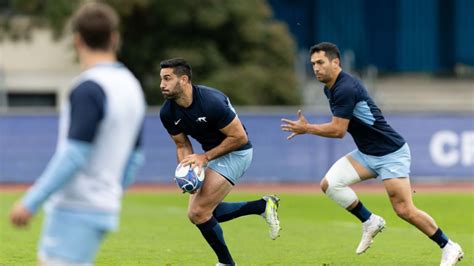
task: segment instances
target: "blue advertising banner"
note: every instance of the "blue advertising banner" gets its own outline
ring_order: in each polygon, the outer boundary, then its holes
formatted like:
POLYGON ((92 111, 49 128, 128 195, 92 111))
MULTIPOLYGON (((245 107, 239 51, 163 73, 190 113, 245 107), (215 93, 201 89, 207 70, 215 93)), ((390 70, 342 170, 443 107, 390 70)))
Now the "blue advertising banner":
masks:
MULTIPOLYGON (((330 139, 310 135, 298 136, 290 141, 286 140, 287 133, 280 131, 281 117, 296 119, 295 114, 248 114, 239 116, 245 125, 254 148, 254 160, 241 182, 318 182, 333 163, 340 157, 356 148, 349 133, 342 139, 330 139)), ((412 179, 416 181, 427 181, 440 180, 445 181, 474 180, 474 122, 472 114, 433 114, 407 113, 387 115, 387 121, 408 141, 412 154, 412 179)), ((27 183, 34 181, 43 170, 55 150, 58 119, 57 115, 2 115, 0 119, 0 182, 27 183)), ((163 127, 157 114, 149 114, 146 119, 144 131, 144 148, 147 160, 138 177, 138 182, 171 182, 177 162, 174 144, 163 127)), ((324 116, 307 115, 307 119, 312 123, 329 121, 330 117, 324 116)), ((193 141, 195 151, 200 152, 200 146, 193 141)))

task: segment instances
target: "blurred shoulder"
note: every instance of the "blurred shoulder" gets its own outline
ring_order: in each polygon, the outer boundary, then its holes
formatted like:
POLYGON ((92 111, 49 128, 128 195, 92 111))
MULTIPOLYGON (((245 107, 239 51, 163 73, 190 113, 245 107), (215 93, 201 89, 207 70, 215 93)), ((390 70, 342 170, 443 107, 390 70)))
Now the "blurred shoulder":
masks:
POLYGON ((337 78, 339 79, 342 86, 350 86, 352 87, 357 86, 360 84, 360 80, 356 77, 355 76, 344 71, 341 71, 340 76, 337 78))
POLYGON ((227 99, 227 96, 221 91, 217 89, 203 85, 195 85, 199 91, 200 95, 206 99, 211 99, 209 100, 216 99, 227 99))
POLYGON ((357 77, 346 72, 342 71, 341 71, 340 75, 339 75, 337 83, 335 87, 335 94, 359 94, 364 92, 365 91, 365 87, 363 85, 362 81, 357 77))

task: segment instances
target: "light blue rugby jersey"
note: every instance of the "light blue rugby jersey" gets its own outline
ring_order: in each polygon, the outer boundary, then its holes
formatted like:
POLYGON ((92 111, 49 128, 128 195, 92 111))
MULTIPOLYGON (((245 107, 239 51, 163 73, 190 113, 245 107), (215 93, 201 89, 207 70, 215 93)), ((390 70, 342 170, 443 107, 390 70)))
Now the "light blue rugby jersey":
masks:
POLYGON ((62 109, 60 117, 60 127, 57 150, 45 170, 22 200, 26 207, 32 212, 36 212, 40 205, 47 200, 45 207, 47 213, 59 215, 70 213, 83 220, 103 228, 114 229, 118 224, 118 213, 123 189, 130 184, 138 168, 143 162, 143 156, 139 149, 141 132, 145 111, 145 102, 141 86, 129 70, 119 63, 107 63, 103 62, 95 65, 79 75, 68 99, 62 109))
POLYGON ((360 151, 365 154, 377 156, 382 156, 393 152, 397 150, 405 144, 403 137, 394 130, 386 121, 381 111, 376 105, 369 95, 367 90, 359 80, 344 71, 341 71, 335 83, 331 89, 324 87, 324 92, 328 99, 332 113, 336 117, 350 119, 348 130, 360 151))
POLYGON ((141 87, 139 83, 129 70, 119 63, 99 63, 85 71, 78 77, 68 100, 61 113, 60 122, 60 132, 58 138, 58 150, 68 140, 75 140, 91 144, 91 154, 86 165, 80 169, 66 185, 54 193, 48 201, 49 205, 60 208, 91 210, 110 212, 117 212, 120 208, 120 201, 122 194, 122 181, 128 160, 140 144, 140 134, 144 118, 146 105, 141 87))

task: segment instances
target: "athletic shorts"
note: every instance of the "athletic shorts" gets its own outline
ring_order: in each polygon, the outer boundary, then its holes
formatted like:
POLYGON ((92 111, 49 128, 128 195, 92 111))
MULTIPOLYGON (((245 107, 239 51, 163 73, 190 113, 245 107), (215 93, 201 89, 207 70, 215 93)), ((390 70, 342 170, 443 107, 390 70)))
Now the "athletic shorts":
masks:
POLYGON ((208 167, 215 171, 224 177, 233 185, 235 185, 243 175, 250 165, 252 160, 253 154, 253 148, 239 151, 234 151, 210 161, 208 167))
POLYGON ((40 238, 38 255, 40 259, 48 265, 48 262, 52 264, 56 263, 68 265, 92 265, 94 261, 96 254, 109 229, 101 225, 109 223, 111 215, 107 215, 84 213, 71 211, 55 210, 46 212, 43 224, 42 234, 40 238))
POLYGON ((383 156, 377 156, 367 155, 361 152, 357 149, 349 153, 350 156, 366 168, 372 171, 382 178, 382 180, 392 178, 409 177, 411 161, 410 149, 406 142, 401 148, 394 152, 383 156))

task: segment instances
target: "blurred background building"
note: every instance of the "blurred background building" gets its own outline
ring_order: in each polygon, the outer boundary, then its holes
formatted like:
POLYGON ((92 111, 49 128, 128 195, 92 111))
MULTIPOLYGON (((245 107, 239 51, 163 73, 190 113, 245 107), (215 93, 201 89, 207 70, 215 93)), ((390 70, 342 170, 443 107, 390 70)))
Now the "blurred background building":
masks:
MULTIPOLYGON (((375 92, 379 102, 387 109, 396 111, 417 110, 423 111, 438 110, 473 110, 474 92, 474 52, 472 48, 474 41, 474 2, 469 0, 422 0, 418 1, 404 0, 383 1, 371 0, 340 0, 336 1, 302 0, 298 1, 282 0, 269 0, 276 17, 287 22, 291 32, 296 39, 300 53, 299 64, 308 71, 307 56, 308 47, 321 41, 329 41, 337 44, 341 50, 345 69, 359 74, 375 92)), ((305 94, 310 94, 312 90, 305 90, 305 94)), ((305 101, 316 97, 304 97, 305 101)))
MULTIPOLYGON (((284 141, 285 135, 279 131, 279 118, 290 117, 301 105, 312 121, 326 121, 329 117, 329 109, 320 83, 315 80, 309 61, 308 50, 313 44, 323 41, 334 42, 341 48, 343 68, 362 79, 393 126, 403 134, 411 145, 413 154, 413 174, 420 180, 445 180, 449 178, 472 181, 474 177, 474 18, 474 1, 468 0, 338 0, 334 1, 312 0, 278 0, 210 1, 122 0, 109 2, 117 7, 122 19, 123 43, 119 58, 141 79, 150 106, 159 106, 162 100, 159 91, 159 60, 182 55, 192 63, 196 82, 220 88, 237 104, 256 148, 255 161, 248 175, 255 181, 310 182, 320 178, 335 159, 354 148, 349 136, 342 142, 305 136, 290 144, 284 141)), ((63 30, 69 15, 80 1, 0 0, 0 182, 31 182, 43 168, 54 149, 58 109, 61 101, 66 97, 73 77, 80 71, 75 58, 70 34, 63 30)), ((151 108, 145 132, 148 161, 140 180, 148 182, 166 182, 174 169, 174 150, 157 117, 158 108, 151 108)))
POLYGON ((18 107, 40 109, 50 109, 59 106, 59 99, 63 97, 67 90, 73 77, 79 72, 71 42, 69 38, 56 41, 52 38, 50 30, 42 29, 32 31, 31 41, 18 41, 7 39, 0 42, 0 82, 3 92, 3 104, 13 108, 18 107))
MULTIPOLYGON (((412 110, 427 111, 435 110, 456 111, 474 111, 474 92, 473 88, 474 72, 474 53, 472 49, 474 42, 474 2, 469 0, 422 0, 418 1, 402 0, 381 1, 371 0, 340 0, 336 1, 306 0, 293 1, 287 0, 268 0, 274 18, 285 23, 296 43, 294 56, 299 95, 303 104, 311 106, 318 105, 325 101, 314 87, 319 85, 313 78, 308 60, 308 48, 317 42, 328 41, 336 43, 342 51, 344 69, 360 76, 374 93, 379 103, 387 110, 400 111, 412 110)), ((13 1, 2 0, 0 4, 4 11, 3 18, 10 20, 10 29, 17 28, 30 31, 27 38, 7 38, 4 30, 0 43, 0 87, 3 92, 0 97, 1 106, 57 106, 68 86, 70 80, 78 70, 69 35, 57 40, 53 39, 51 29, 44 28, 36 29, 24 21, 29 17, 21 13, 17 14, 12 11, 13 1)))
POLYGON ((474 42, 474 19, 471 15, 474 9, 474 3, 469 0, 420 0, 416 1, 406 0, 379 1, 375 0, 340 0, 336 1, 302 0, 297 1, 283 0, 268 0, 273 8, 275 16, 287 22, 292 34, 296 37, 299 50, 305 50, 315 43, 325 40, 337 43, 341 50, 352 54, 353 67, 357 69, 363 69, 374 65, 381 72, 427 72, 442 75, 462 75, 461 66, 474 66, 474 54, 471 46, 474 42))

